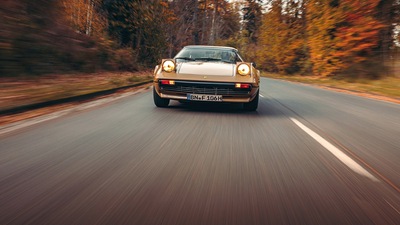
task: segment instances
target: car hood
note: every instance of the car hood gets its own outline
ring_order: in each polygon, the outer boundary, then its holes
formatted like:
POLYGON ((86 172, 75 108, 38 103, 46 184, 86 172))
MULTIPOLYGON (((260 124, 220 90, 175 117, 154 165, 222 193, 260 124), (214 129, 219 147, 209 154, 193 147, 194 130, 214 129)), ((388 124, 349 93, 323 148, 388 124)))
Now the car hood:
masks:
POLYGON ((178 64, 177 69, 177 73, 180 74, 201 75, 206 75, 213 76, 211 75, 220 76, 235 76, 235 64, 231 64, 218 62, 183 62, 178 64))

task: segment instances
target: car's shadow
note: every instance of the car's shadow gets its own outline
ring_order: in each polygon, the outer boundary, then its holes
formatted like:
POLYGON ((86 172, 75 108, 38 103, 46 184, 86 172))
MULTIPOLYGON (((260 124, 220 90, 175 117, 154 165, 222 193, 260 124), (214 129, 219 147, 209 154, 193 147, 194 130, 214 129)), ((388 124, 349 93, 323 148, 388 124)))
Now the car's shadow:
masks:
POLYGON ((282 112, 273 106, 268 100, 264 100, 259 102, 259 108, 255 111, 247 111, 243 109, 243 104, 239 103, 221 103, 199 102, 181 103, 177 101, 172 101, 168 107, 168 108, 182 112, 197 112, 208 113, 229 114, 250 116, 254 116, 261 117, 259 116, 274 117, 281 117, 285 116, 282 112))

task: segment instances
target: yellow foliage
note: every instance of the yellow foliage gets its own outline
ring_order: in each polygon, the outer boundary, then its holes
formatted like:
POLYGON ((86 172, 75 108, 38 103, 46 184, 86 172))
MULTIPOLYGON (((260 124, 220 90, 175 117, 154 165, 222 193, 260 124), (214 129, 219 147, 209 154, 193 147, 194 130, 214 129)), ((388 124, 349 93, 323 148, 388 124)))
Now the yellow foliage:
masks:
POLYGON ((257 53, 259 64, 264 66, 266 70, 275 72, 284 73, 295 70, 294 68, 299 66, 297 61, 299 61, 299 54, 305 46, 304 37, 302 30, 302 25, 299 19, 282 14, 282 9, 280 4, 274 4, 270 12, 264 15, 259 37, 259 50, 257 53))
POLYGON ((385 27, 374 17, 376 8, 379 1, 375 0, 346 0, 342 2, 342 15, 345 22, 343 26, 338 27, 337 37, 338 41, 336 45, 338 51, 334 54, 341 59, 342 70, 348 68, 351 64, 363 62, 371 56, 372 49, 377 46, 379 38, 379 33, 381 29, 385 27))
POLYGON ((107 24, 106 18, 100 14, 94 9, 101 4, 101 0, 61 0, 60 3, 63 10, 65 20, 66 20, 75 31, 92 36, 102 36, 106 28, 107 24))
POLYGON ((355 64, 365 61, 371 56, 371 52, 378 42, 378 37, 380 30, 385 27, 374 17, 377 8, 378 0, 342 0, 338 6, 331 6, 329 0, 310 0, 307 6, 307 15, 308 25, 307 29, 308 35, 308 45, 310 49, 310 59, 313 65, 313 72, 317 75, 328 76, 344 70, 355 64))
POLYGON ((308 24, 307 29, 308 44, 310 51, 310 61, 312 62, 313 74, 324 76, 330 75, 339 70, 338 64, 340 60, 335 56, 336 46, 336 40, 333 33, 336 25, 339 21, 338 16, 339 13, 337 9, 329 5, 330 0, 310 0, 307 6, 307 20, 308 24))

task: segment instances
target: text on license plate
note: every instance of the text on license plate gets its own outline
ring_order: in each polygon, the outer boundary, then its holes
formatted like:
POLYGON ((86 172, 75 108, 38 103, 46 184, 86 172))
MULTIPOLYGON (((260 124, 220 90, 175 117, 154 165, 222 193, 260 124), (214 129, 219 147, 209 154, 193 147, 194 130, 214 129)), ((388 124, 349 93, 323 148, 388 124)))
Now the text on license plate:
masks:
POLYGON ((218 102, 222 102, 222 96, 220 95, 211 95, 195 94, 187 94, 187 100, 196 101, 209 101, 218 102))

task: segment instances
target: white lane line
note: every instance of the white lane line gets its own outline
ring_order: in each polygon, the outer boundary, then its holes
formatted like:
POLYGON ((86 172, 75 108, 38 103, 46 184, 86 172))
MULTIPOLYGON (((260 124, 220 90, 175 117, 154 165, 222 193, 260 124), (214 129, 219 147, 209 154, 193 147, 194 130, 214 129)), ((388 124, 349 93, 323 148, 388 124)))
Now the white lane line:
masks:
POLYGON ((68 114, 72 112, 81 111, 102 105, 113 101, 117 100, 136 94, 146 89, 142 88, 134 92, 129 92, 121 94, 117 96, 113 96, 104 98, 105 99, 100 99, 85 103, 67 109, 52 113, 48 114, 17 122, 2 126, 0 126, 0 135, 1 135, 18 130, 24 128, 37 124, 45 122, 50 120, 55 119, 68 114))
POLYGON ((262 94, 259 94, 263 99, 264 97, 262 94))
POLYGON ((389 206, 393 208, 393 210, 395 210, 399 215, 400 213, 400 211, 398 210, 391 204, 385 199, 385 201, 389 206))
POLYGON ((379 182, 379 180, 356 162, 340 150, 313 131, 294 118, 290 118, 293 122, 314 139, 324 147, 342 162, 351 169, 355 172, 361 175, 369 178, 374 181, 379 182))

